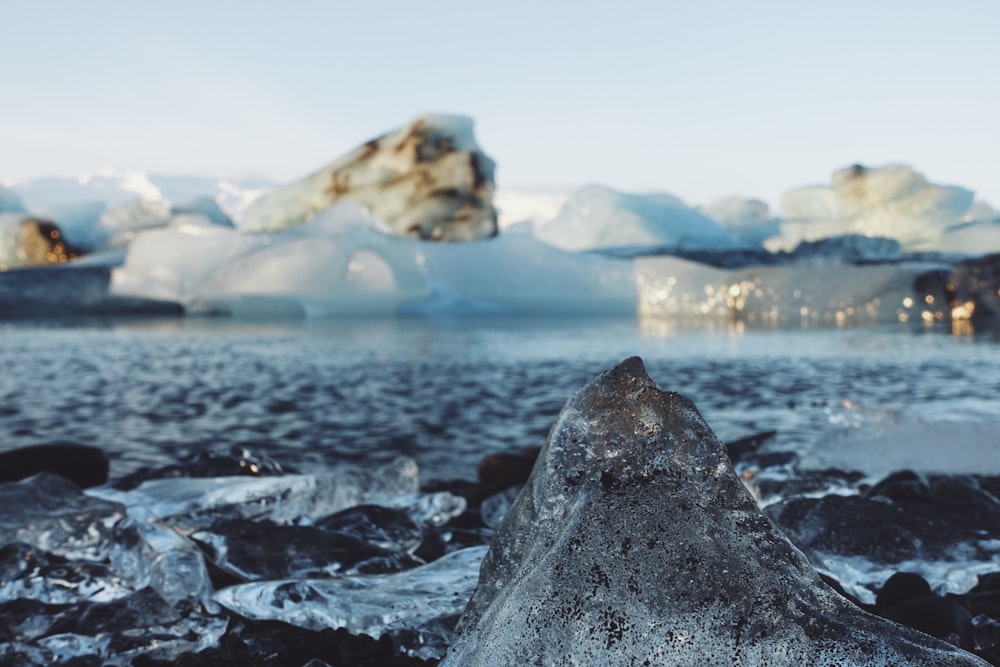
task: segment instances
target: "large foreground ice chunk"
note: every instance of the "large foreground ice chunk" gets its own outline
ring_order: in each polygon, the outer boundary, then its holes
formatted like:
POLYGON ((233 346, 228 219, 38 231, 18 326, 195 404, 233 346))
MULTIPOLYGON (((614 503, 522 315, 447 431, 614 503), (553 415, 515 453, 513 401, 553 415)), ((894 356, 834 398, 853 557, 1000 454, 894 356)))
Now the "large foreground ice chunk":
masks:
POLYGON ((725 249, 739 246, 727 230, 719 223, 685 204, 677 198, 667 194, 648 194, 644 195, 623 193, 602 185, 591 185, 574 192, 554 219, 535 228, 536 237, 562 249, 574 251, 627 247, 641 247, 683 249, 725 249))
POLYGON ((456 630, 457 636, 442 666, 546 664, 621 665, 831 665, 985 665, 977 658, 941 641, 866 614, 826 586, 804 558, 761 512, 735 474, 720 443, 689 399, 658 389, 636 357, 597 377, 566 403, 526 485, 499 528, 482 567, 479 584, 456 630))
POLYGON ((497 216, 492 204, 494 164, 479 148, 474 137, 472 119, 458 116, 426 115, 416 119, 403 128, 369 141, 342 158, 301 180, 261 196, 246 209, 241 226, 246 229, 273 231, 300 224, 318 212, 341 200, 352 201, 367 207, 377 216, 387 221, 396 233, 416 235, 424 239, 462 241, 492 236, 497 233, 497 216))

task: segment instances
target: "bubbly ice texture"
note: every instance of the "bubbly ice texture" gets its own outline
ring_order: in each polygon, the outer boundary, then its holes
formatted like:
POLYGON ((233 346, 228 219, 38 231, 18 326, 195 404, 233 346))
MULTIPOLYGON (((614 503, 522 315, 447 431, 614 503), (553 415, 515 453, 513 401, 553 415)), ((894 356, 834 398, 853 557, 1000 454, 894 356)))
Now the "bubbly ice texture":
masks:
POLYGON ((395 574, 343 577, 335 579, 306 579, 262 582, 232 586, 217 592, 214 598, 221 605, 247 618, 279 620, 308 629, 343 628, 354 634, 366 634, 374 637, 404 631, 416 631, 420 636, 418 647, 412 651, 416 657, 439 658, 450 639, 451 627, 475 588, 481 562, 488 548, 483 546, 457 550, 427 565, 395 574))
POLYGON ((781 665, 826 664, 867 666, 984 664, 979 659, 940 641, 862 612, 821 582, 802 554, 763 516, 736 476, 719 441, 689 399, 660 390, 646 374, 640 359, 632 357, 597 377, 570 399, 559 415, 529 479, 502 522, 482 566, 479 584, 456 629, 456 636, 442 665, 598 664, 624 665, 669 663, 675 665, 755 664, 781 665))

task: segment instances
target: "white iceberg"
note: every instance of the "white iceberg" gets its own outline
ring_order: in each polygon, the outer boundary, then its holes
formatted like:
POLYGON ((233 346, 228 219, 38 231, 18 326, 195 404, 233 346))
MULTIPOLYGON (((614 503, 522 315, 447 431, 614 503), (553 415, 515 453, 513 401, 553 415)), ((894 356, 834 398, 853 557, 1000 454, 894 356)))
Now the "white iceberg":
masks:
POLYGON ((787 219, 781 225, 780 234, 764 244, 770 251, 792 250, 801 242, 848 234, 890 238, 899 242, 904 251, 939 251, 941 240, 951 226, 961 222, 973 203, 974 193, 961 187, 937 185, 929 182, 924 176, 906 165, 891 165, 875 168, 857 165, 834 172, 831 186, 814 186, 795 189, 786 193, 781 204, 787 219))
POLYGON ((0 214, 8 213, 15 214, 21 214, 26 212, 20 197, 13 191, 0 184, 0 214))
POLYGON ((494 236, 497 231, 496 213, 492 201, 495 164, 480 149, 474 137, 472 118, 428 113, 419 117, 404 127, 369 141, 325 167, 297 181, 263 195, 246 209, 241 225, 247 230, 276 231, 302 224, 334 203, 345 200, 364 205, 399 234, 412 234, 425 239, 449 241, 466 241, 494 236))
POLYGON ((767 203, 757 199, 746 199, 736 195, 715 200, 698 208, 701 212, 726 227, 738 241, 749 246, 759 246, 767 239, 780 232, 780 222, 771 215, 767 203))
POLYGON ((268 182, 256 180, 232 180, 187 176, 171 176, 151 174, 136 170, 103 169, 73 178, 47 177, 11 183, 0 191, 0 212, 19 212, 56 222, 71 242, 93 250, 102 249, 109 239, 124 243, 131 239, 128 234, 137 230, 164 224, 173 217, 184 214, 200 213, 216 224, 229 226, 242 215, 247 206, 271 186, 268 182))
POLYGON ((492 239, 460 244, 442 244, 391 234, 384 224, 361 207, 340 201, 305 224, 275 233, 257 233, 217 227, 181 226, 142 233, 132 243, 123 266, 112 274, 112 293, 122 296, 137 296, 179 302, 191 313, 226 313, 236 315, 298 314, 312 316, 418 314, 445 313, 559 314, 590 313, 629 314, 635 313, 635 280, 630 262, 566 253, 525 235, 506 235, 492 239))
POLYGON ((724 226, 669 194, 631 194, 619 192, 603 185, 591 185, 574 192, 554 219, 535 228, 536 237, 561 249, 575 251, 630 247, 682 249, 728 249, 742 247, 724 226))
POLYGON ((501 231, 506 231, 515 226, 525 224, 531 225, 547 223, 557 216, 569 197, 567 193, 555 192, 522 190, 498 188, 494 195, 494 204, 497 210, 498 218, 498 225, 501 231))
POLYGON ((420 636, 420 646, 408 652, 422 658, 440 658, 447 648, 454 620, 463 610, 478 582, 480 565, 487 552, 487 546, 477 546, 452 552, 429 564, 395 574, 347 576, 335 579, 307 579, 257 582, 228 587, 215 593, 215 601, 242 616, 262 620, 278 620, 307 629, 344 628, 353 634, 365 634, 375 637, 407 631, 416 631, 420 636))

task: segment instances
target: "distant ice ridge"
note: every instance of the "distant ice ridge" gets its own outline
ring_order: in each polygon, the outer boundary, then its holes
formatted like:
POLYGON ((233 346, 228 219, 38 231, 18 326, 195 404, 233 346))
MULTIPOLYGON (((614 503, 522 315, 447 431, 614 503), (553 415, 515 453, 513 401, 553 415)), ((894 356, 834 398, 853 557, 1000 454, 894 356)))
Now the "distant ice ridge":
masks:
POLYGON ((607 258, 566 253, 525 235, 504 235, 491 239, 459 244, 441 244, 390 234, 382 222, 356 204, 340 202, 313 217, 308 223, 275 233, 256 233, 218 227, 179 226, 145 232, 132 243, 124 265, 112 274, 113 293, 177 301, 193 313, 266 314, 293 314, 315 316, 410 313, 583 314, 632 314, 636 312, 635 278, 631 264, 607 258))
POLYGON ((70 242, 96 251, 110 245, 124 246, 131 238, 127 233, 167 224, 174 214, 211 211, 206 217, 217 225, 220 219, 238 221, 249 204, 272 186, 269 182, 249 179, 224 179, 150 174, 140 170, 103 169, 74 178, 48 177, 8 183, 0 189, 0 212, 10 212, 51 220, 57 224, 70 242))
POLYGON ((180 225, 144 232, 132 243, 123 265, 112 273, 112 291, 118 295, 161 299, 181 303, 189 313, 247 316, 298 316, 474 314, 526 315, 537 314, 610 314, 674 320, 715 320, 731 323, 838 325, 913 320, 937 321, 948 316, 947 298, 929 284, 927 293, 917 291, 921 276, 950 266, 931 262, 890 263, 856 266, 825 257, 791 264, 724 269, 676 257, 658 256, 625 259, 561 250, 527 234, 507 233, 491 239, 455 244, 434 243, 387 233, 382 222, 360 207, 343 201, 314 217, 310 222, 277 233, 256 233, 214 226, 180 225))
POLYGON ((579 251, 626 247, 697 249, 733 249, 743 246, 723 225, 685 204, 674 196, 661 193, 643 195, 623 193, 602 185, 591 185, 576 191, 565 203, 555 218, 534 228, 536 237, 554 246, 571 251, 579 251))
POLYGON ((930 183, 923 175, 906 165, 891 165, 875 168, 856 165, 834 172, 831 186, 816 186, 794 189, 785 194, 782 204, 786 217, 780 227, 780 234, 764 243, 769 250, 792 250, 801 242, 849 234, 890 238, 899 242, 904 251, 943 251, 975 254, 1000 250, 1000 233, 997 213, 983 202, 974 203, 974 193, 964 188, 930 183))

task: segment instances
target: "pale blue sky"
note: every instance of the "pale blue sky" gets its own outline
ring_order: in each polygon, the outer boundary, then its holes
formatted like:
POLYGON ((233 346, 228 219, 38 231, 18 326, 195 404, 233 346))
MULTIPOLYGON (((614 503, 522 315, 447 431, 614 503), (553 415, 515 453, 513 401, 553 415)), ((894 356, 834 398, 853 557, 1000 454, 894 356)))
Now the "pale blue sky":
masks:
POLYGON ((508 0, 504 2, 254 1, 0 0, 0 178, 76 174, 104 167, 133 168, 168 174, 251 175, 286 180, 307 174, 362 142, 429 110, 473 115, 481 147, 498 162, 498 186, 564 189, 595 181, 628 191, 666 190, 694 204, 730 194, 761 197, 773 204, 790 187, 827 181, 832 170, 853 163, 909 162, 935 182, 965 185, 1000 207, 1000 0, 836 0, 744 0, 564 2, 508 0))

